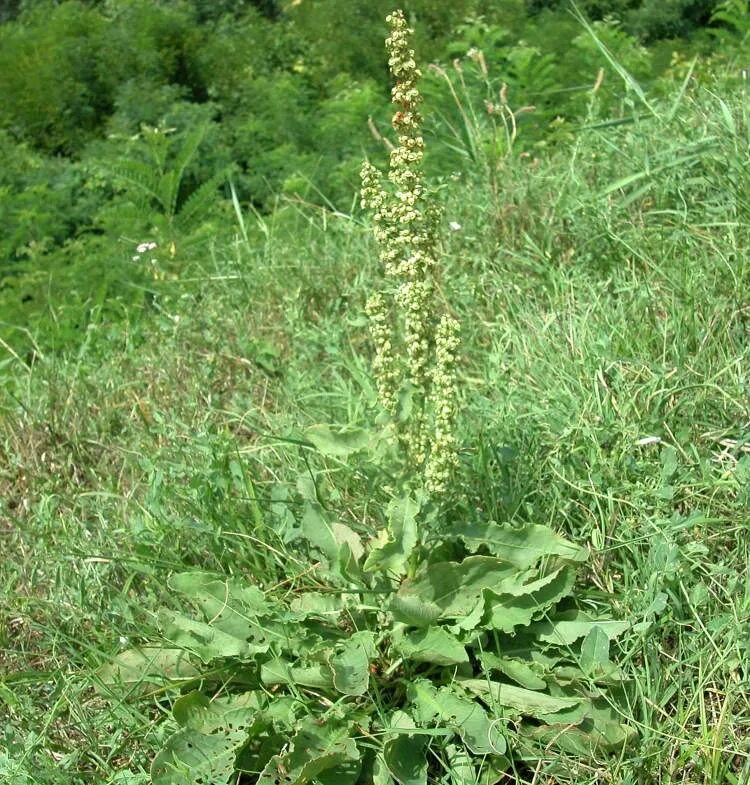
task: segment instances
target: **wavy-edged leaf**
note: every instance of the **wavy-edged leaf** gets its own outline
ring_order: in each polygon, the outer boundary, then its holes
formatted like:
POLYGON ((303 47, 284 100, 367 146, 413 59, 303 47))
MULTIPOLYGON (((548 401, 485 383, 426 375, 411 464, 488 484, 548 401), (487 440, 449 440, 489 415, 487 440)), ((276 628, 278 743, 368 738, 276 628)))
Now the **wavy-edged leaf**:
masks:
POLYGON ((389 507, 389 521, 387 539, 380 544, 375 545, 371 550, 364 564, 364 570, 369 572, 380 571, 390 574, 400 575, 404 574, 407 561, 417 543, 417 529, 416 516, 420 508, 419 504, 410 497, 406 496, 392 501, 389 507))
POLYGON ((390 610, 395 620, 412 626, 427 627, 440 618, 443 611, 441 607, 432 601, 426 600, 416 594, 409 594, 407 588, 402 595, 401 591, 393 597, 389 605, 390 610))
POLYGON ((312 718, 305 721, 291 740, 287 752, 272 757, 258 778, 256 785, 305 785, 319 779, 339 785, 352 785, 358 779, 360 768, 360 756, 355 742, 349 735, 349 726, 331 721, 318 723, 312 718))
POLYGON ((458 679, 459 683, 468 691, 480 697, 491 705, 511 710, 521 715, 531 717, 545 721, 549 718, 564 710, 578 706, 582 699, 570 697, 557 697, 499 682, 479 679, 458 679))
POLYGON ((267 651, 268 645, 251 647, 245 638, 224 632, 220 629, 207 623, 197 621, 167 609, 160 609, 158 616, 159 625, 165 638, 172 644, 192 652, 205 663, 217 658, 232 657, 247 658, 256 653, 267 651))
POLYGON ((547 673, 542 665, 533 661, 524 661, 517 658, 500 656, 490 652, 482 652, 478 657, 485 671, 498 671, 525 689, 534 690, 543 690, 547 688, 547 682, 543 677, 547 673))
POLYGON ((356 427, 351 427, 336 429, 324 424, 309 426, 305 432, 305 436, 323 456, 343 458, 356 453, 369 449, 374 441, 372 433, 364 429, 356 427))
POLYGON ((589 634, 594 627, 598 626, 607 636, 610 641, 626 631, 632 626, 629 622, 593 618, 587 614, 579 611, 558 619, 538 623, 531 629, 543 642, 565 646, 570 645, 589 634))
POLYGON ((318 689, 334 689, 333 672, 327 663, 318 663, 311 665, 296 665, 278 657, 263 664, 260 670, 260 678, 264 685, 271 686, 282 684, 303 686, 318 689))
POLYGON ((332 528, 326 518, 320 505, 308 502, 305 506, 305 510, 301 522, 301 534, 311 545, 324 555, 330 566, 338 566, 339 546, 332 528))
MULTIPOLYGON (((390 738, 384 743, 382 755, 384 762, 390 774, 399 785, 426 785, 428 765, 425 750, 427 739, 424 735, 411 734, 404 732, 390 738)), ((395 712, 391 722, 397 727, 414 727, 413 722, 402 712, 395 712)))
POLYGON ((530 725, 523 723, 520 728, 519 739, 522 748, 526 747, 524 739, 532 740, 543 746, 544 750, 555 749, 575 755, 581 758, 592 758, 601 753, 617 751, 634 741, 637 736, 635 729, 624 723, 620 714, 603 697, 583 701, 578 710, 550 717, 550 723, 546 725, 530 725))
POLYGON ((440 618, 463 618, 469 615, 482 600, 482 593, 485 588, 498 588, 516 582, 518 573, 516 568, 490 556, 470 556, 462 562, 442 562, 431 564, 420 574, 414 578, 405 580, 391 604, 391 610, 402 617, 413 615, 412 624, 418 624, 420 615, 425 619, 425 624, 431 623, 435 607, 440 608, 440 618))
POLYGON ((520 586, 513 586, 514 593, 497 592, 486 588, 483 593, 486 610, 482 625, 510 634, 518 627, 528 625, 564 597, 570 594, 575 581, 575 570, 566 565, 542 579, 527 585, 529 592, 519 595, 520 586))
POLYGON ((165 637, 175 645, 183 647, 193 652, 205 662, 221 657, 248 657, 268 651, 271 641, 284 639, 284 635, 263 622, 262 617, 270 612, 272 607, 267 601, 262 591, 238 579, 222 580, 211 574, 199 572, 190 572, 172 576, 169 581, 169 587, 187 596, 203 615, 205 621, 192 619, 166 609, 159 611, 159 621, 165 637))
POLYGON ((433 626, 428 628, 405 632, 394 640, 394 645, 399 654, 405 659, 417 662, 425 662, 443 666, 456 665, 469 662, 469 657, 463 644, 453 635, 443 628, 433 626))
POLYGON ((459 535, 471 551, 475 551, 485 546, 494 556, 521 569, 528 569, 547 556, 556 556, 569 562, 585 562, 588 557, 588 550, 568 541, 548 527, 536 524, 528 524, 521 527, 516 527, 510 524, 472 523, 463 528, 459 535))
POLYGON ((436 718, 444 725, 454 730, 472 752, 477 755, 503 755, 507 748, 505 737, 502 732, 505 727, 505 723, 490 717, 485 709, 473 698, 457 694, 454 689, 447 687, 436 688, 427 680, 419 680, 411 686, 409 693, 420 721, 427 723, 434 722, 436 718))
POLYGON ((329 663, 333 676, 333 684, 336 690, 346 695, 355 696, 361 696, 367 692, 369 685, 369 665, 375 654, 374 633, 366 631, 353 634, 349 639, 339 646, 338 650, 329 658, 329 663))

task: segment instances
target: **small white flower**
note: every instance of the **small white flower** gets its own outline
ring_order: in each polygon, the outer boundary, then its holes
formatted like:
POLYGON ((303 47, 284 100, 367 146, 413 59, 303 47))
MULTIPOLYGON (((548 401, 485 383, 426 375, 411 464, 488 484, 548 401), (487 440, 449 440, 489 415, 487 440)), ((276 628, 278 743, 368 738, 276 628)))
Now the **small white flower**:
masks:
POLYGON ((126 636, 119 636, 119 641, 120 645, 124 646, 128 644, 129 640, 126 636))
POLYGON ((456 232, 460 231, 462 227, 460 223, 453 221, 452 220, 449 224, 451 231, 456 232))
POLYGON ((136 249, 139 254, 147 253, 147 251, 151 251, 157 248, 157 244, 154 242, 143 242, 138 245, 136 249))
POLYGON ((141 259, 140 255, 135 255, 131 258, 133 262, 137 262, 141 259))

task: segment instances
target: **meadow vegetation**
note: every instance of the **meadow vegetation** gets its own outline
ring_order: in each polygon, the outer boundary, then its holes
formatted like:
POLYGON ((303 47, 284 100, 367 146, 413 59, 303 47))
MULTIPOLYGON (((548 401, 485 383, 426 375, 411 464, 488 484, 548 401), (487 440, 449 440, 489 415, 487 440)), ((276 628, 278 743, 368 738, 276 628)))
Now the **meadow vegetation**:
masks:
POLYGON ((557 3, 405 3, 421 70, 423 136, 407 122, 412 93, 389 130, 385 3, 293 3, 123 3, 27 3, 0 28, 0 309, 0 779, 13 785, 248 783, 575 783, 740 785, 750 779, 748 516, 750 505, 750 305, 750 121, 741 56, 749 31, 746 2, 581 3, 579 18, 557 3), (414 250, 425 253, 430 311, 420 327, 432 376, 410 352, 409 309, 401 333, 379 333, 378 298, 402 309, 414 250), (388 256, 404 203, 413 207, 406 256, 388 256), (449 445, 436 482, 423 482, 430 446, 449 445), (392 177, 394 193, 369 168, 363 211, 358 174, 364 158, 392 177), (401 371, 387 366, 386 338, 401 371))

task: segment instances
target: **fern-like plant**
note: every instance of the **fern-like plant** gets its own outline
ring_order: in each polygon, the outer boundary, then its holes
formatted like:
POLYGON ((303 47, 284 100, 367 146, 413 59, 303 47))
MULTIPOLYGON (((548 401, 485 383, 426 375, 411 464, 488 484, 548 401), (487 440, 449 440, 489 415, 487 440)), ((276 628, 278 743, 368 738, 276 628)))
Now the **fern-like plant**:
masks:
POLYGON ((186 172, 195 159, 209 127, 205 121, 186 133, 175 136, 165 129, 143 127, 141 133, 143 153, 141 157, 120 160, 107 166, 110 175, 123 191, 134 209, 134 221, 148 222, 162 246, 174 244, 189 237, 199 231, 215 205, 217 190, 230 174, 231 167, 222 169, 196 187, 187 195, 183 194, 186 172))

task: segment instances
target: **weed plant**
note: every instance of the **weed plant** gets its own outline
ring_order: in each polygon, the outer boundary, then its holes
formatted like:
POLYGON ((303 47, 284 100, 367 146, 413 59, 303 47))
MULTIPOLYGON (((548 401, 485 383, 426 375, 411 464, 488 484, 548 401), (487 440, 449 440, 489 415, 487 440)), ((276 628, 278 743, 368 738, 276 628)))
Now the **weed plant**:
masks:
MULTIPOLYGON (((322 592, 339 580, 328 531, 358 533, 362 546, 384 526, 382 469, 338 439, 370 423, 378 392, 368 373, 364 293, 384 287, 368 226, 359 217, 292 204, 271 217, 238 212, 237 240, 191 262, 179 279, 164 281, 146 318, 93 322, 75 355, 6 356, 0 402, 0 716, 0 775, 12 785, 146 784, 153 757, 215 720, 216 712, 192 688, 212 697, 217 711, 243 691, 290 696, 301 712, 349 713, 364 705, 412 707, 403 695, 370 689, 428 675, 441 701, 458 692, 462 666, 418 663, 400 654, 369 675, 366 696, 344 695, 333 686, 256 685, 257 669, 237 669, 235 656, 206 665, 152 636, 159 607, 163 623, 208 624, 216 615, 184 614, 184 601, 167 584, 172 579, 206 610, 221 587, 222 624, 260 590, 297 636, 323 633, 330 656, 300 665, 331 675, 353 631, 330 622, 344 597, 348 616, 384 625, 386 614, 352 600, 353 586, 322 592), (310 597, 335 598, 322 613, 304 608, 310 597), (337 454, 321 455, 322 422, 337 454)), ((440 262, 452 312, 461 324, 461 488, 444 499, 439 522, 457 533, 493 520, 519 531, 544 523, 568 538, 569 555, 592 551, 572 595, 586 614, 631 621, 609 647, 625 681, 619 719, 639 734, 623 754, 603 760, 544 745, 527 752, 523 725, 544 729, 546 723, 525 719, 506 737, 517 764, 502 775, 510 782, 733 785, 748 781, 747 523, 749 464, 748 352, 747 105, 740 77, 716 70, 708 89, 691 78, 621 123, 590 122, 571 143, 535 157, 501 156, 495 202, 484 168, 441 190, 445 221, 461 227, 442 236, 440 262)), ((428 781, 474 782, 458 753, 467 743, 452 722, 434 717, 419 728, 389 725, 350 735, 366 762, 397 753, 400 736, 429 755, 428 781)), ((387 595, 410 599, 396 573, 376 574, 384 593, 366 595, 376 609, 387 595)), ((452 561, 464 545, 427 540, 428 559, 452 561)), ((482 770, 489 777, 499 756, 487 756, 482 770)), ((343 735, 334 755, 353 750, 343 735)), ((273 758, 287 737, 269 741, 273 758)), ((490 681, 511 683, 494 670, 490 681)), ((405 587, 420 585, 417 571, 405 587)))
MULTIPOLYGON (((624 675, 609 659, 610 642, 631 626, 579 606, 572 597, 578 565, 587 560, 587 552, 539 523, 503 524, 481 517, 449 526, 435 501, 438 496, 460 497, 453 475, 457 464, 456 417, 458 324, 452 316, 435 316, 438 212, 423 184, 419 76, 403 13, 393 12, 386 44, 393 78, 394 128, 399 138, 390 155, 387 187, 370 163, 363 168, 363 204, 374 210, 375 232, 386 277, 395 281, 391 304, 378 292, 367 301, 375 352, 375 379, 387 423, 384 436, 372 431, 318 427, 306 431, 312 448, 368 473, 392 498, 372 495, 369 525, 348 525, 320 495, 314 476, 303 488, 303 509, 281 538, 296 547, 301 575, 293 588, 262 587, 240 575, 230 578, 194 571, 171 576, 168 587, 195 607, 193 615, 165 607, 158 616, 164 643, 126 651, 100 673, 104 682, 118 687, 146 669, 148 680, 182 682, 183 692, 171 709, 179 728, 167 741, 150 768, 154 785, 224 782, 241 775, 263 784, 322 782, 426 783, 444 778, 495 783, 509 771, 532 771, 551 748, 591 762, 612 751, 623 751, 634 732, 623 723, 614 696, 623 689, 624 675), (397 444, 400 463, 381 442, 397 444)), ((558 771, 575 770, 560 760, 558 771)))

